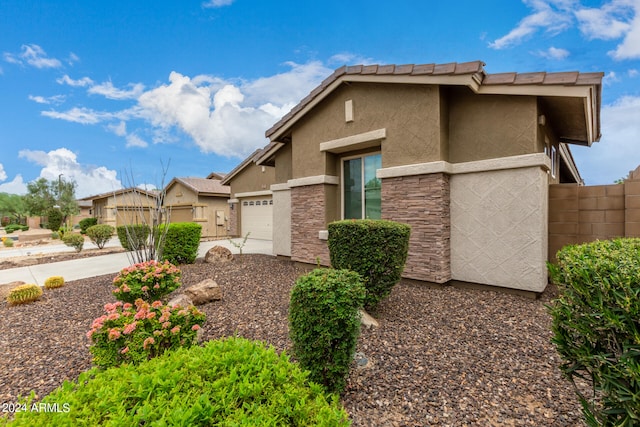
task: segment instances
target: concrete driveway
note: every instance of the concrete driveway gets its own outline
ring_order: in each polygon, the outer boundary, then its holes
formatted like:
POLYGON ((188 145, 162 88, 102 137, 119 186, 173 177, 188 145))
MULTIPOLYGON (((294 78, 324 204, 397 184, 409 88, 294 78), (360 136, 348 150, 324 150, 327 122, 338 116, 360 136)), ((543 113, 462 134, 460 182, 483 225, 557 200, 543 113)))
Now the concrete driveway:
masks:
MULTIPOLYGON (((63 261, 4 270, 0 270, 0 284, 16 281, 23 281, 27 283, 35 283, 42 286, 47 278, 53 276, 62 276, 67 281, 75 280, 107 274, 115 274, 123 268, 132 264, 127 252, 90 257, 75 260, 63 261)), ((64 245, 51 245, 41 248, 32 247, 12 250, 0 251, 0 263, 2 257, 29 256, 26 252, 39 253, 68 252, 74 250, 64 245), (5 254, 12 252, 11 256, 5 254), (13 252, 22 250, 25 252, 13 252)), ((272 255, 272 242, 267 240, 247 239, 243 249, 243 254, 263 254, 272 255)), ((198 257, 204 257, 207 251, 215 245, 226 247, 234 254, 239 254, 239 249, 227 240, 201 242, 198 253, 198 257)), ((119 246, 117 239, 112 239, 109 244, 119 246)), ((242 238, 231 239, 238 244, 242 243, 242 238)))

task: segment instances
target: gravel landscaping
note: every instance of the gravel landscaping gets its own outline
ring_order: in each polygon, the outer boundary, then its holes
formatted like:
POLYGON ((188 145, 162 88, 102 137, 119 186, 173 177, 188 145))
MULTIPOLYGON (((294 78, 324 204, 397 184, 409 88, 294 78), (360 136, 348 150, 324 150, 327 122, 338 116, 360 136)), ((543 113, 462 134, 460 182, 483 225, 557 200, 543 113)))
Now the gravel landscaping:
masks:
MULTIPOLYGON (((498 292, 447 287, 437 289, 402 281, 373 315, 381 323, 378 328, 363 328, 357 351, 365 355, 354 365, 342 402, 357 426, 583 426, 579 403, 570 384, 561 377, 558 367, 560 359, 550 342, 550 318, 544 306, 553 296, 553 288, 536 300, 498 292)), ((113 274, 66 283, 61 289, 47 290, 39 302, 10 308, 4 301, 0 303, 0 403, 14 403, 18 395, 27 395, 32 389, 41 398, 67 379, 72 380, 92 365, 86 334, 93 319, 103 314, 103 304, 115 301, 111 293, 113 274)), ((207 315, 203 339, 207 340, 235 334, 268 342, 280 351, 289 349, 287 318, 289 293, 296 277, 306 272, 290 262, 263 255, 245 255, 227 264, 211 265, 198 260, 195 264, 182 266, 183 286, 189 286, 207 278, 214 278, 222 287, 224 299, 200 307, 207 315)))

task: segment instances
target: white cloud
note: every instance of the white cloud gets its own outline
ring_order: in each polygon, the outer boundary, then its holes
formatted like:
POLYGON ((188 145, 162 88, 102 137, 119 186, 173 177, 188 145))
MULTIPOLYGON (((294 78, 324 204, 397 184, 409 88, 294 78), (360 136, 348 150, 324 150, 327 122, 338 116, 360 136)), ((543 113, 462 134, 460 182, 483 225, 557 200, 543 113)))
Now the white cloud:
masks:
POLYGON ((19 56, 30 65, 31 65, 37 68, 58 68, 62 66, 62 63, 57 59, 53 58, 49 58, 44 50, 39 46, 35 44, 31 44, 29 45, 24 45, 21 47, 22 51, 19 56))
POLYGON ((609 52, 610 56, 617 60, 632 59, 636 59, 640 58, 640 0, 634 0, 633 2, 635 15, 629 26, 629 30, 625 35, 623 42, 617 46, 617 48, 613 51, 609 52))
POLYGON ((640 73, 637 69, 629 69, 627 73, 629 77, 633 78, 637 77, 640 73))
POLYGON ((7 179, 7 175, 4 169, 3 163, 2 165, 0 162, 0 181, 5 181, 7 179))
POLYGON ((42 104, 59 104, 63 103, 65 99, 65 95, 57 95, 49 97, 48 97, 29 95, 28 98, 29 99, 37 103, 42 104))
POLYGON ((43 167, 39 176, 51 180, 56 180, 61 173, 65 179, 77 182, 76 195, 79 199, 90 195, 103 193, 122 188, 121 182, 117 177, 117 172, 109 169, 103 166, 84 165, 79 163, 76 154, 65 148, 60 148, 49 152, 28 150, 22 150, 18 153, 20 158, 24 158, 31 162, 43 167))
POLYGON ((96 124, 102 121, 113 118, 115 114, 95 111, 91 109, 75 107, 65 112, 61 112, 52 110, 46 111, 42 111, 41 115, 52 118, 59 119, 82 124, 96 124))
POLYGON ((65 74, 63 77, 56 79, 56 82, 60 84, 65 84, 74 87, 83 87, 93 85, 93 80, 88 77, 84 77, 76 80, 72 79, 67 75, 65 74))
POLYGON ((604 105, 601 112, 602 128, 602 140, 588 148, 584 147, 572 147, 573 154, 587 184, 591 185, 606 184, 612 183, 640 165, 640 152, 637 147, 640 136, 640 97, 625 96, 608 105, 604 105))
POLYGON ((130 148, 131 147, 137 147, 144 148, 148 146, 148 143, 138 136, 134 134, 130 134, 126 135, 126 137, 127 142, 126 147, 130 148))
POLYGON ((590 40, 595 39, 611 40, 623 38, 623 41, 608 55, 618 60, 640 58, 640 0, 611 0, 602 4, 600 8, 584 7, 579 0, 522 0, 526 5, 532 9, 532 13, 524 18, 507 34, 489 43, 489 47, 496 49, 502 49, 518 45, 535 33, 543 30, 553 35, 557 34, 577 24, 583 36, 590 40))
POLYGON ((570 51, 560 48, 551 47, 545 51, 538 51, 538 55, 548 59, 555 60, 564 60, 570 55, 570 51))
POLYGON ((613 71, 611 71, 604 76, 602 81, 603 85, 608 86, 612 84, 620 81, 620 79, 617 74, 613 71))
POLYGON ((108 81, 101 84, 92 86, 88 89, 88 93, 102 95, 109 99, 117 100, 134 99, 138 98, 144 92, 144 85, 139 83, 127 85, 130 89, 126 90, 115 88, 112 82, 108 81))
MULTIPOLYGON (((317 61, 304 64, 286 63, 287 70, 276 75, 246 81, 238 79, 231 81, 208 75, 187 76, 176 72, 170 73, 169 82, 144 92, 141 85, 129 85, 129 91, 122 91, 109 84, 100 85, 103 94, 110 93, 109 98, 122 101, 129 97, 138 96, 136 105, 127 109, 113 112, 101 112, 85 107, 75 107, 65 111, 42 111, 43 116, 84 124, 104 123, 107 130, 125 139, 127 147, 145 147, 149 145, 141 135, 152 135, 152 143, 171 143, 176 141, 180 132, 189 137, 202 152, 242 158, 267 142, 263 133, 333 71, 317 61)), ((67 84, 78 81, 63 77, 60 82, 67 84)), ((96 92, 97 86, 91 86, 89 90, 96 92)))
POLYGON ((573 1, 565 1, 523 0, 524 3, 533 9, 533 13, 527 16, 520 21, 517 26, 504 36, 489 43, 489 47, 496 49, 504 49, 519 44, 524 39, 541 29, 554 34, 558 33, 566 29, 571 25, 572 17, 568 10, 573 5, 573 1))
POLYGON ((600 39, 609 40, 619 38, 629 31, 630 25, 628 21, 628 14, 630 10, 630 4, 626 0, 620 1, 615 0, 605 4, 600 8, 583 8, 576 11, 575 15, 578 21, 580 31, 589 39, 600 39))
POLYGON ((216 8, 225 6, 230 5, 235 1, 233 0, 208 0, 202 4, 203 7, 208 8, 216 8))
POLYGON ((12 181, 0 184, 0 192, 12 194, 18 194, 22 195, 27 193, 27 187, 23 180, 22 175, 18 174, 12 181))

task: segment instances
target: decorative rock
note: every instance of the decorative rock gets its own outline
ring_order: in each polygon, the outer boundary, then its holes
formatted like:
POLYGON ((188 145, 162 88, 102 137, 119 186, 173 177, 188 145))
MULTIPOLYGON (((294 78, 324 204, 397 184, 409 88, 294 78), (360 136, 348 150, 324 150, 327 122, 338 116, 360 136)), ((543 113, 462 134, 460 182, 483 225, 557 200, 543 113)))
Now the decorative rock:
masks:
POLYGON ((362 325, 370 328, 371 327, 379 327, 379 325, 378 321, 363 310, 360 310, 361 316, 361 323, 362 325))
POLYGON ((225 263, 233 260, 233 255, 229 249, 221 246, 215 246, 208 250, 205 256, 205 263, 225 263))
POLYGON ((218 284, 213 279, 206 279, 201 282, 186 289, 185 289, 184 293, 196 306, 208 303, 209 302, 222 299, 222 291, 218 284))
POLYGON ((168 305, 172 307, 180 306, 184 308, 188 307, 193 304, 192 300, 187 296, 183 293, 180 293, 173 297, 167 304, 168 305))

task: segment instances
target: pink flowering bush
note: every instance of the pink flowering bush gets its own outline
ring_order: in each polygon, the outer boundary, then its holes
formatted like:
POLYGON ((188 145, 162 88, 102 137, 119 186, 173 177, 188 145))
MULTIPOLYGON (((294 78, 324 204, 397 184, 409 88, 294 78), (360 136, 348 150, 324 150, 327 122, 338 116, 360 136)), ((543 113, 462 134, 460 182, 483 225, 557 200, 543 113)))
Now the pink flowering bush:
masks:
POLYGON ((206 319, 206 315, 193 306, 185 308, 179 306, 171 307, 157 300, 151 303, 138 299, 134 304, 119 302, 104 305, 106 314, 94 320, 87 336, 92 342, 90 349, 94 364, 103 368, 118 366, 124 363, 138 364, 161 354, 168 350, 180 347, 189 347, 197 343, 197 333, 206 319))
POLYGON ((121 270, 119 274, 113 279, 113 285, 117 288, 113 290, 115 298, 123 302, 133 303, 139 298, 149 302, 159 300, 173 291, 180 286, 181 272, 177 267, 167 261, 163 262, 153 260, 132 265, 121 270))

